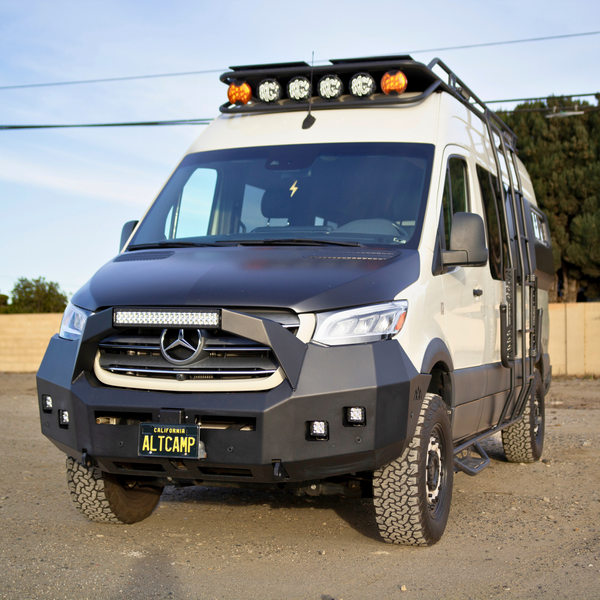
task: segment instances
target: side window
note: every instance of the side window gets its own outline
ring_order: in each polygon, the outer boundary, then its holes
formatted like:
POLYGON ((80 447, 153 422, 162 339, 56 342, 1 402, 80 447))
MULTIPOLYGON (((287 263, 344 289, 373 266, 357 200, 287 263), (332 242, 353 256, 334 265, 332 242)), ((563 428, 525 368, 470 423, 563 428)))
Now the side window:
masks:
POLYGON ((183 188, 172 227, 174 239, 207 235, 217 178, 217 173, 215 169, 200 168, 195 170, 183 188))
POLYGON ((466 161, 462 158, 455 156, 451 156, 448 162, 445 184, 442 198, 444 227, 445 231, 445 249, 449 249, 450 245, 450 237, 453 215, 458 212, 469 212, 469 197, 466 161))
POLYGON ((492 277, 497 280, 503 280, 503 250, 505 234, 503 230, 503 220, 498 208, 499 204, 497 201, 495 190, 497 185, 497 179, 490 173, 479 165, 477 165, 477 173, 485 215, 485 219, 488 235, 489 257, 489 263, 492 277))
POLYGON ((515 190, 520 191, 521 189, 520 183, 520 179, 518 176, 517 171, 516 156, 511 151, 510 155, 511 159, 509 163, 510 164, 511 174, 513 180, 513 184, 515 188, 515 190))
POLYGON ((544 218, 534 210, 531 210, 531 214, 534 234, 535 238, 543 244, 548 245, 548 236, 546 226, 544 222, 544 218))

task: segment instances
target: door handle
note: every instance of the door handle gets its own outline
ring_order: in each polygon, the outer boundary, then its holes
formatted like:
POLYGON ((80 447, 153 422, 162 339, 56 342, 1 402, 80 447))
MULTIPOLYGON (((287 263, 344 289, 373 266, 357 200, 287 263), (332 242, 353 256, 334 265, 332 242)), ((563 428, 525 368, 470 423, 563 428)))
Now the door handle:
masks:
POLYGON ((483 295, 483 290, 476 288, 474 289, 473 290, 473 294, 475 297, 479 297, 483 295))

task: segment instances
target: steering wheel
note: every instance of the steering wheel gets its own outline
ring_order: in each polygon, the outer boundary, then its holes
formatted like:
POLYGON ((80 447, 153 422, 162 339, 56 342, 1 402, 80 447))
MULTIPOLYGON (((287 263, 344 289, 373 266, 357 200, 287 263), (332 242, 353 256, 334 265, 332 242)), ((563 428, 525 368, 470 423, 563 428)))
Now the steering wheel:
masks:
POLYGON ((394 222, 390 221, 390 222, 394 227, 404 238, 408 239, 409 237, 408 233, 406 231, 403 227, 398 224, 394 222))

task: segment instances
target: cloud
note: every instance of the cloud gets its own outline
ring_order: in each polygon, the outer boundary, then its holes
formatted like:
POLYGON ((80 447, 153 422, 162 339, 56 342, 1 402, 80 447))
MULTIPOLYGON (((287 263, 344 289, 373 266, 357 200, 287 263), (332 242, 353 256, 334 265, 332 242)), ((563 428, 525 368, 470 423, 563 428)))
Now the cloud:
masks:
POLYGON ((51 189, 79 196, 85 196, 109 202, 117 202, 143 206, 147 206, 157 193, 160 184, 154 180, 149 182, 146 173, 131 170, 127 172, 120 168, 116 170, 106 165, 96 164, 93 174, 81 170, 80 165, 74 165, 72 169, 58 170, 42 164, 30 161, 25 162, 13 159, 7 156, 0 155, 0 162, 2 166, 0 173, 0 181, 51 189))

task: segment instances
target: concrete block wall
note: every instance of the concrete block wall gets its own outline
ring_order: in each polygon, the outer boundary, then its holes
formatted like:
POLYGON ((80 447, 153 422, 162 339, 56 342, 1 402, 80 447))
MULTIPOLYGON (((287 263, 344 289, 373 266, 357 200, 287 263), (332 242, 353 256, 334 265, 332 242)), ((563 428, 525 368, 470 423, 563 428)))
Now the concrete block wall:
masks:
MULTIPOLYGON (((553 304, 549 305, 550 331, 550 343, 549 351, 555 375, 600 375, 600 303, 579 303, 577 304, 553 304)), ((53 334, 59 331, 62 314, 28 314, 6 315, 0 314, 0 372, 34 372, 38 369, 49 341, 53 334)))

